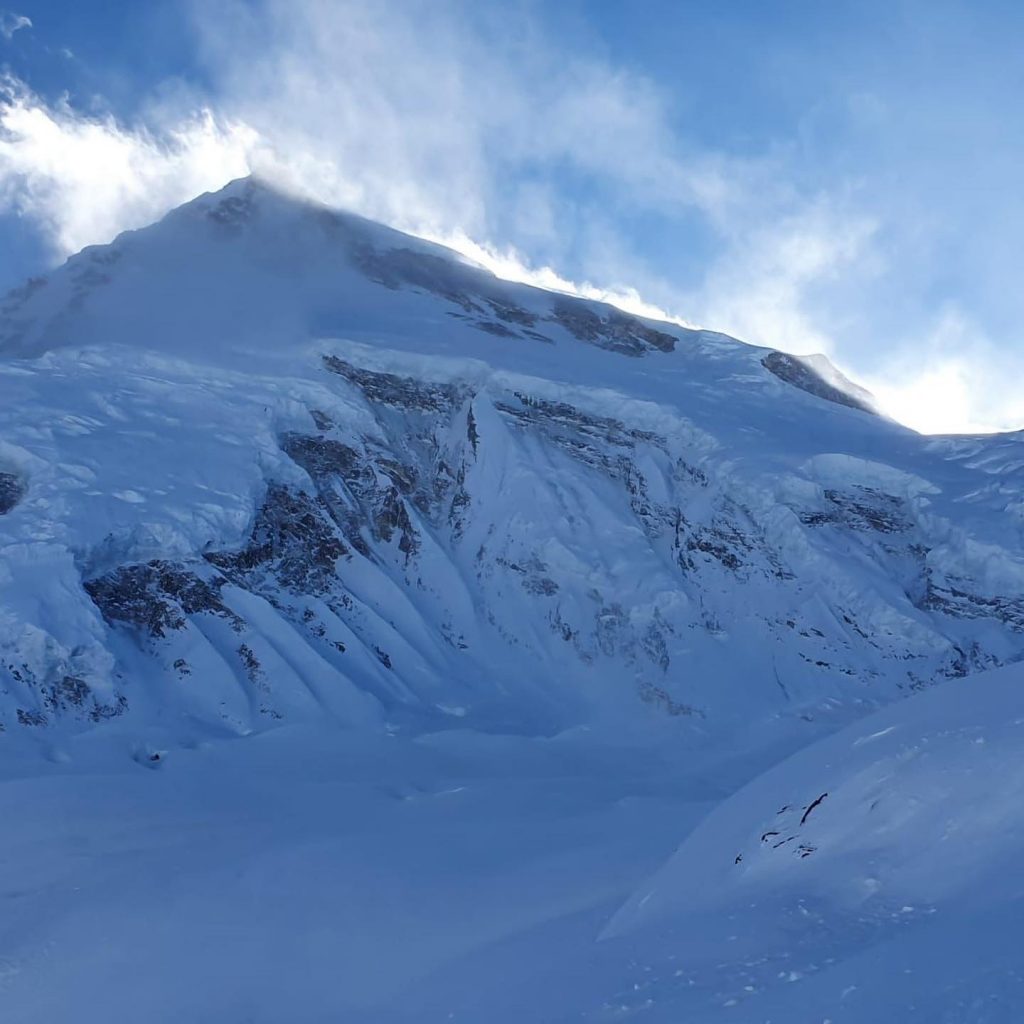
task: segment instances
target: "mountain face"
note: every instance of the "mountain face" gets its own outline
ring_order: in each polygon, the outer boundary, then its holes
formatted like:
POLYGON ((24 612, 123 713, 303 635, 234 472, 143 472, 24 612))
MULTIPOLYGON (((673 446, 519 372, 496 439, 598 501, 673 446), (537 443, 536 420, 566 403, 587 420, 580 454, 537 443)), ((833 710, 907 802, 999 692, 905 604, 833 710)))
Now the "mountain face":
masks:
MULTIPOLYGON (((514 821, 525 807, 492 781, 496 766, 547 781, 529 801, 537 809, 584 764, 601 764, 577 806, 590 809, 594 791, 610 794, 593 851, 625 827, 645 836, 632 856, 578 852, 558 898, 502 904, 483 928, 464 893, 451 932, 430 931, 397 974, 417 996, 385 1019, 446 1018, 450 989, 415 988, 443 959, 446 966, 558 913, 609 913, 686 831, 682 824, 789 752, 914 692, 1024 659, 1024 443, 1021 436, 922 438, 876 413, 869 397, 822 363, 747 346, 722 335, 643 320, 608 306, 499 280, 447 250, 244 180, 182 207, 154 226, 89 249, 7 297, 0 308, 0 737, 19 758, 91 759, 107 737, 149 768, 218 739, 262 733, 242 757, 272 780, 293 761, 276 752, 300 733, 318 751, 328 724, 385 777, 395 770, 375 738, 402 742, 402 783, 388 783, 387 796, 485 789, 514 821), (629 810, 672 789, 673 814, 629 810)), ((278 813, 304 836, 297 811, 244 785, 209 796, 184 767, 178 778, 210 818, 278 813)), ((319 1007, 383 1006, 365 971, 352 967, 350 1003, 325 993, 319 1007)), ((552 1005, 516 1004, 523 1020, 559 1020, 552 1005)), ((520 849, 476 804, 474 827, 520 849)), ((88 790, 74 790, 98 819, 119 814, 88 790)), ((247 1019, 289 1012, 268 996, 247 1019)), ((23 991, 25 1021, 51 1011, 23 991)), ((203 1006, 243 1012, 209 988, 203 1006)), ((422 832, 393 825, 401 844, 422 842, 422 832)), ((316 756, 340 772, 332 745, 316 756)), ((740 824, 765 813, 767 794, 740 824)), ((565 1019, 583 996, 566 993, 565 1019)), ((208 780, 233 771, 210 763, 208 780)), ((153 878, 168 866, 153 854, 153 878)))
POLYGON ((712 732, 772 716, 829 717, 1024 655, 1018 439, 923 439, 873 414, 862 395, 842 390, 804 362, 707 333, 643 321, 609 307, 500 281, 448 252, 352 217, 295 202, 249 180, 191 203, 153 227, 81 253, 47 280, 37 279, 4 302, 0 536, 5 556, 0 664, 0 720, 6 729, 49 729, 163 711, 237 733, 324 714, 346 722, 395 721, 419 729, 453 715, 476 727, 546 734, 589 721, 671 719, 712 732))

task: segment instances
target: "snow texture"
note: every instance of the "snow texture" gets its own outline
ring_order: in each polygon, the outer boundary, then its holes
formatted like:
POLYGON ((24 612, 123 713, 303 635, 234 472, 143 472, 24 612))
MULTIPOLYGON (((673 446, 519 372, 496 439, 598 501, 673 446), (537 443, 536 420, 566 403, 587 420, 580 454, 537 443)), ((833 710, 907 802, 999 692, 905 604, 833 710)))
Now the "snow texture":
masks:
POLYGON ((926 439, 876 414, 869 397, 827 366, 499 279, 444 249, 241 180, 28 283, 0 305, 0 766, 7 919, 0 923, 0 986, 7 1020, 377 1020, 1012 1021, 1021 1015, 1014 902, 1020 898, 1016 688, 1024 649, 1024 449, 1020 435, 926 439))

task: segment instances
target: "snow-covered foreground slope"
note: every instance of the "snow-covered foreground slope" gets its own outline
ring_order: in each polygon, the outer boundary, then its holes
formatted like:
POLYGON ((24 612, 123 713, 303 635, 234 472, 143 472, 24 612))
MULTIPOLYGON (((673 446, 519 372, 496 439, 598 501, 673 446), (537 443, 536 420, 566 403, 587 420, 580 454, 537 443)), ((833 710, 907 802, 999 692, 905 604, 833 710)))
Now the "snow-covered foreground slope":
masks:
MULTIPOLYGON (((5 1022, 130 1020, 220 1022, 447 1020, 451 998, 500 999, 494 1011, 468 1020, 517 1019, 499 1016, 502 975, 533 984, 536 962, 490 962, 490 979, 463 974, 461 965, 501 944, 541 933, 549 959, 564 938, 591 948, 597 930, 633 881, 669 852, 681 826, 699 811, 670 779, 652 788, 659 764, 619 755, 595 759, 593 748, 572 740, 492 739, 484 746, 470 734, 449 733, 419 742, 354 735, 308 726, 287 726, 247 740, 173 752, 153 771, 74 740, 69 763, 0 783, 0 807, 7 822, 1 844, 0 994, 5 1022), (432 1007, 418 989, 425 984, 441 987, 432 1007)), ((529 1019, 544 1020, 551 1007, 542 990, 529 999, 529 1019)))
POLYGON ((652 1005, 648 1020, 717 1019, 716 1009, 733 1008, 729 1020, 938 1021, 1017 1021, 1024 1010, 1024 818, 1020 798, 1024 781, 1024 672, 1015 666, 944 685, 884 710, 803 751, 764 774, 715 809, 653 878, 643 884, 611 921, 604 934, 611 937, 663 930, 653 948, 670 949, 685 969, 677 976, 664 959, 649 968, 662 974, 643 986, 652 1005))
MULTIPOLYGON (((501 281, 445 250, 244 181, 188 204, 155 226, 81 253, 46 280, 32 281, 0 306, 0 752, 5 820, 20 822, 0 843, 12 913, 0 926, 0 985, 24 1020, 71 1020, 84 1000, 115 1017, 145 1004, 147 1020, 502 1020, 615 1019, 648 999, 628 964, 665 965, 664 928, 707 934, 683 949, 700 973, 688 1004, 672 982, 659 981, 659 1003, 711 1021, 744 969, 666 874, 643 912, 628 896, 710 808, 789 753, 917 690, 973 695, 977 672, 1024 657, 1023 444, 1021 437, 924 439, 872 412, 870 399, 828 368, 705 332, 641 320, 606 306, 501 281)), ((784 841, 816 849, 783 870, 746 845, 700 868, 736 928, 774 966, 775 919, 739 909, 749 886, 763 884, 798 952, 834 927, 861 935, 837 960, 918 919, 875 896, 866 917, 796 916, 788 887, 842 903, 833 880, 869 854, 838 830, 854 861, 841 864, 786 813, 784 841)), ((832 790, 805 825, 813 831, 841 805, 832 790)), ((754 1013, 782 996, 759 975, 754 1013)), ((880 714, 932 708, 930 692, 880 714)), ((710 818, 690 843, 724 842, 710 818)), ((918 823, 885 818, 895 842, 918 823)))
POLYGON ((4 829, 0 977, 5 1021, 365 1021, 390 1024, 642 1021, 646 1024, 790 1021, 843 1024, 1013 1024, 1024 1006, 1024 813, 1020 799, 1023 672, 1013 667, 940 686, 876 713, 783 762, 716 807, 672 856, 671 848, 721 797, 715 766, 705 759, 599 746, 580 732, 551 739, 487 736, 454 730, 414 740, 297 726, 170 753, 148 771, 91 732, 70 741, 67 761, 0 782, 4 829))

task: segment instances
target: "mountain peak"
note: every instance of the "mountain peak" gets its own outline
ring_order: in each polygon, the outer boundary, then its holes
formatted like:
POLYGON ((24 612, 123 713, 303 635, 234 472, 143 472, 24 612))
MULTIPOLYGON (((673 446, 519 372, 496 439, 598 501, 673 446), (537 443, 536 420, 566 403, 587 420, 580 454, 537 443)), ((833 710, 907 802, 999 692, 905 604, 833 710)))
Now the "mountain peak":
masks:
POLYGON ((213 356, 226 345, 256 350, 334 333, 366 335, 370 331, 422 333, 423 324, 445 323, 446 333, 485 335, 551 345, 568 338, 627 355, 672 351, 681 331, 663 329, 607 306, 504 281, 446 248, 289 194, 257 178, 244 178, 186 204, 148 228, 123 234, 109 245, 89 247, 51 275, 10 294, 0 311, 0 351, 23 357, 65 345, 87 343, 102 330, 105 341, 159 348, 171 354, 197 350, 213 356), (198 303, 182 303, 184 295, 202 297, 198 303))
POLYGON ((690 374, 692 358, 714 353, 740 363, 759 358, 774 376, 814 396, 864 411, 874 411, 869 397, 826 364, 751 348, 725 336, 644 319, 602 303, 503 280, 447 248, 293 194, 251 175, 186 203, 150 227, 122 234, 109 245, 88 247, 46 278, 37 278, 8 294, 0 308, 0 354, 29 358, 58 347, 109 343, 227 363, 267 357, 322 337, 410 339, 416 348, 426 341, 439 353, 486 358, 520 371, 558 372, 567 379, 585 378, 594 370, 611 382, 621 373, 621 358, 674 357, 658 371, 690 374))

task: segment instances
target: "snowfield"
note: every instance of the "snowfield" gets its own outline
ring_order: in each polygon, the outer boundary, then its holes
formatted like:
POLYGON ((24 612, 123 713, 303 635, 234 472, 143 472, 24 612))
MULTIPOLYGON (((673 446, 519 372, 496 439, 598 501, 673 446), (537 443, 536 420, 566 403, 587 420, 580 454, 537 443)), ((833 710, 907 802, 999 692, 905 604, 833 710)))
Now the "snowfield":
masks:
MULTIPOLYGON (((698 984, 707 985, 712 960, 719 957, 751 981, 719 1005, 743 1006, 734 1016, 746 1020, 1008 1021, 1019 1019, 1024 991, 1020 957, 1024 935, 1024 818, 1018 802, 1024 784, 1022 687, 1024 672, 1016 665, 940 686, 877 713, 804 750, 761 775, 715 808, 653 877, 616 913, 603 934, 610 937, 664 930, 678 937, 698 984), (794 981, 802 982, 798 995, 785 990, 794 981)), ((694 998, 673 982, 658 987, 656 1020, 677 1001, 684 1019, 711 1019, 719 991, 694 998)))
POLYGON ((446 250, 244 180, 186 205, 151 227, 86 250, 0 304, 0 883, 0 1003, 5 1021, 682 1021, 1018 1021, 1021 1017, 1019 690, 1024 643, 1024 442, 1020 436, 924 438, 878 415, 867 396, 821 360, 802 361, 714 334, 639 319, 604 305, 499 280, 446 250))

